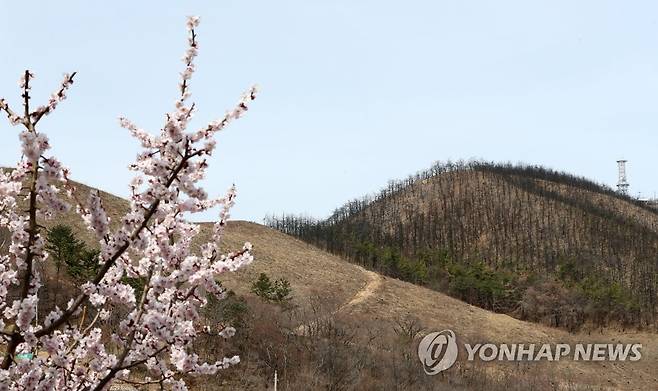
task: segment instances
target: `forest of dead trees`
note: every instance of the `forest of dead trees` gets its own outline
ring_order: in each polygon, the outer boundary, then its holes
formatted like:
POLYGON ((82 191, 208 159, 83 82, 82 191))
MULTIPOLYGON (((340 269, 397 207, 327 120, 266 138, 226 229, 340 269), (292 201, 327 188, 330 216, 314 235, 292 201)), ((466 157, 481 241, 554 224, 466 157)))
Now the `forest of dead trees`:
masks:
POLYGON ((287 215, 265 218, 269 226, 385 274, 443 291, 485 308, 574 330, 589 322, 596 325, 618 324, 642 327, 656 324, 658 253, 658 211, 608 188, 583 178, 539 167, 479 162, 439 164, 400 181, 392 181, 376 195, 348 202, 325 220, 287 215))

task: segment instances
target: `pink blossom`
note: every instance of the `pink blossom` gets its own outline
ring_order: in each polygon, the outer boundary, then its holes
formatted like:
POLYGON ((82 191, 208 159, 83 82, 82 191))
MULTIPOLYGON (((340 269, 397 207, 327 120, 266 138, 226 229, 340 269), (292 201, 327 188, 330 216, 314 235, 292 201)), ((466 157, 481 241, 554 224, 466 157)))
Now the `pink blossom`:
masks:
POLYGON ((96 233, 99 238, 103 238, 109 231, 109 226, 110 220, 102 205, 103 204, 97 190, 92 190, 89 195, 88 207, 88 211, 83 212, 83 218, 89 229, 96 233))
MULTIPOLYGON (((51 112, 65 99, 75 73, 65 75, 63 82, 45 105, 40 106, 25 119, 12 113, 5 100, 0 99, 0 110, 4 110, 12 123, 23 123, 27 129, 19 134, 23 156, 11 174, 0 173, 0 222, 9 229, 11 237, 8 254, 0 256, 0 329, 5 329, 6 323, 14 323, 19 329, 8 337, 20 342, 20 349, 46 351, 50 358, 16 361, 9 356, 9 369, 0 371, 0 391, 8 384, 13 389, 99 389, 117 378, 131 378, 144 375, 148 380, 159 379, 174 390, 187 390, 182 374, 210 375, 239 362, 239 356, 221 358, 213 363, 206 363, 194 352, 193 341, 205 329, 199 309, 207 304, 208 294, 222 299, 226 293, 217 280, 221 273, 237 270, 253 261, 251 244, 247 242, 240 251, 221 254, 218 248, 237 195, 233 185, 223 198, 210 198, 200 184, 208 167, 206 159, 216 149, 215 134, 247 111, 257 92, 253 86, 225 116, 196 131, 189 131, 188 126, 195 110, 187 101, 190 97, 189 84, 196 69, 194 61, 199 52, 196 31, 200 18, 191 16, 187 21, 188 47, 183 57, 185 66, 180 75, 180 94, 159 133, 151 133, 120 117, 120 123, 143 148, 130 168, 136 173, 131 183, 130 209, 115 221, 111 221, 98 191, 91 191, 86 204, 78 200, 78 192, 69 180, 69 171, 54 157, 43 156, 50 147, 48 137, 30 125, 51 112), (29 228, 36 224, 34 217, 53 219, 71 208, 61 197, 62 191, 74 199, 77 213, 96 236, 100 250, 98 275, 80 286, 78 295, 70 299, 63 310, 56 308, 38 322, 36 317, 41 285, 37 264, 49 261, 42 234, 29 228), (200 253, 194 253, 193 241, 200 231, 199 226, 188 221, 190 215, 220 207, 211 242, 202 245, 200 253), (107 335, 89 318, 107 320, 118 307, 126 314, 117 327, 107 335), (34 214, 26 214, 24 207, 19 207, 24 182, 33 184, 34 214), (24 276, 29 280, 28 293, 8 303, 9 288, 22 285, 24 276), (124 282, 126 277, 139 278, 143 283, 140 293, 124 282), (83 306, 92 315, 78 325, 83 306)), ((21 88, 29 90, 32 74, 27 72, 20 82, 21 88)), ((228 338, 235 334, 235 329, 228 327, 219 332, 219 337, 228 338)))

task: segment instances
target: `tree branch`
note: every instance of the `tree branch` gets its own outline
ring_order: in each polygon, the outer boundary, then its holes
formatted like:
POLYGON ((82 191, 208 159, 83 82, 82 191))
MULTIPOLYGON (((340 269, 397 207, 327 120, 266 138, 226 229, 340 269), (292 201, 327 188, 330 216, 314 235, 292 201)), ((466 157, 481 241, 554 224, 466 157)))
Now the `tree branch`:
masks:
MULTIPOLYGON (((129 247, 131 242, 136 239, 139 235, 148 225, 152 217, 158 209, 161 200, 158 199, 153 202, 146 213, 143 221, 140 225, 131 235, 128 241, 121 246, 112 257, 105 262, 92 282, 96 284, 100 283, 107 272, 129 247)), ((70 308, 65 311, 62 315, 49 326, 42 329, 35 333, 36 338, 49 334, 68 320, 77 310, 88 296, 82 292, 76 299, 70 308)), ((176 179, 181 170, 185 167, 190 158, 196 155, 196 153, 185 156, 173 171, 165 185, 168 188, 176 179)))
MULTIPOLYGON (((33 261, 36 254, 33 252, 32 248, 38 235, 39 229, 37 222, 37 183, 39 175, 38 156, 34 161, 30 162, 32 166, 29 188, 29 207, 28 211, 29 215, 28 239, 25 250, 26 252, 25 258, 26 268, 22 279, 20 300, 25 300, 29 293, 32 282, 32 277, 33 261)), ((12 335, 9 342, 0 368, 4 369, 8 369, 11 364, 16 349, 23 340, 15 323, 8 328, 12 335)), ((35 129, 29 117, 29 102, 30 98, 29 93, 29 84, 31 73, 26 69, 23 90, 24 108, 26 114, 23 119, 23 124, 29 132, 35 133, 35 129)))

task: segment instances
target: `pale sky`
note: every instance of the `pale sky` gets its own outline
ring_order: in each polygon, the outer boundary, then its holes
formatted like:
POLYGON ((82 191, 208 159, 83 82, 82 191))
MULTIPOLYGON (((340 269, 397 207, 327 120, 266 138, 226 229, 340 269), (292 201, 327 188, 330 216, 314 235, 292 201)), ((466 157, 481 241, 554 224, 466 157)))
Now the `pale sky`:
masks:
MULTIPOLYGON (((39 125, 49 135, 54 153, 72 170, 74 179, 125 197, 130 173, 126 168, 137 152, 137 144, 116 122, 120 114, 156 133, 174 102, 185 43, 185 16, 200 14, 198 71, 192 81, 192 93, 198 107, 196 126, 222 115, 252 83, 258 83, 263 91, 245 117, 221 134, 205 186, 212 195, 222 194, 235 181, 239 194, 232 218, 260 221, 267 213, 306 213, 322 218, 347 200, 378 190, 390 179, 404 177, 439 160, 476 158, 545 165, 613 186, 616 182, 616 160, 622 156, 629 160, 628 173, 632 194, 653 195, 658 189, 655 173, 658 145, 658 3, 651 1, 285 1, 14 1, 0 0, 0 95, 20 109, 17 79, 26 67, 36 72, 33 103, 45 101, 65 72, 79 71, 68 99, 39 125)), ((0 166, 12 165, 19 157, 17 131, 1 117, 0 166)))

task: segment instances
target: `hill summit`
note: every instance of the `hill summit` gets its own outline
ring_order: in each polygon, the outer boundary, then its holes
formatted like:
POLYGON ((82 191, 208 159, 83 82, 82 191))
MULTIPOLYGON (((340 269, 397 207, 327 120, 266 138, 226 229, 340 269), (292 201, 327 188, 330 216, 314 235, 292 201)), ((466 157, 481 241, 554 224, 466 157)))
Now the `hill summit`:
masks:
POLYGON ((606 325, 612 322, 638 326, 655 325, 658 260, 658 210, 584 178, 536 166, 471 162, 439 164, 400 181, 392 181, 376 195, 348 202, 326 219, 320 220, 306 217, 286 216, 267 218, 268 225, 385 274, 443 291, 484 308, 571 329, 578 328, 587 323, 606 325))

